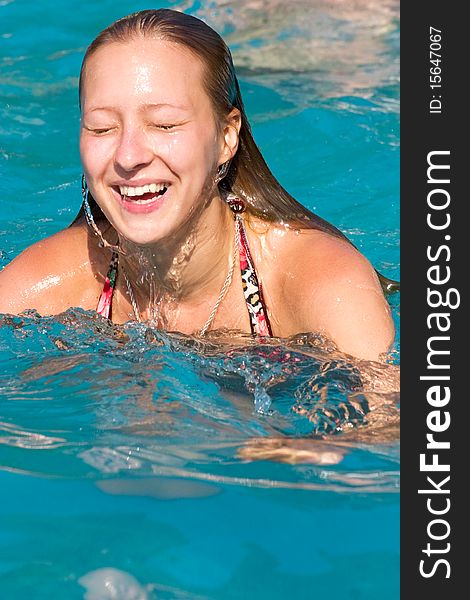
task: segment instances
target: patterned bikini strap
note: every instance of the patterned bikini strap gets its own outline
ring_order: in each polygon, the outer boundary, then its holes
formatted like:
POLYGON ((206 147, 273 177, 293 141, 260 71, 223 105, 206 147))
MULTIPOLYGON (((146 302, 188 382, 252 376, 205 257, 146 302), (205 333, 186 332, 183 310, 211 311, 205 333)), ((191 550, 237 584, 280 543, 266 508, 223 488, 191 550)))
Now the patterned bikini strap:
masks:
POLYGON ((244 296, 250 319, 251 334, 261 336, 272 337, 272 331, 262 291, 262 286, 258 279, 254 263, 250 252, 245 228, 243 219, 241 215, 246 209, 244 202, 239 197, 228 197, 227 202, 233 213, 238 225, 236 231, 238 236, 237 240, 239 251, 241 276, 244 296))
POLYGON ((110 264, 101 295, 99 299, 96 311, 102 316, 106 318, 110 318, 112 299, 117 277, 119 256, 117 252, 113 250, 113 252, 110 264))
MULTIPOLYGON (((243 291, 250 319, 250 327, 253 335, 273 337, 272 331, 262 292, 262 286, 258 279, 255 267, 249 248, 244 222, 240 215, 246 210, 243 201, 235 196, 227 200, 237 222, 236 232, 238 237, 237 242, 239 250, 240 266, 243 291)), ((98 305, 96 311, 105 318, 110 318, 112 299, 117 277, 119 257, 117 252, 113 251, 112 257, 98 305)))

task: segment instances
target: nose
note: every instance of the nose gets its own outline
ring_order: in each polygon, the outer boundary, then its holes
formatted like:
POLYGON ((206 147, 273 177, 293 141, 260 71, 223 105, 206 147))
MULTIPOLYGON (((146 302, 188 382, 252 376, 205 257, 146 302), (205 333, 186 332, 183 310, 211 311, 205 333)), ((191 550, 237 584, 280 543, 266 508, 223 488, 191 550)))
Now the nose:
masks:
POLYGON ((127 172, 135 171, 150 164, 155 156, 144 131, 137 127, 129 127, 122 131, 115 153, 114 160, 116 167, 127 172))

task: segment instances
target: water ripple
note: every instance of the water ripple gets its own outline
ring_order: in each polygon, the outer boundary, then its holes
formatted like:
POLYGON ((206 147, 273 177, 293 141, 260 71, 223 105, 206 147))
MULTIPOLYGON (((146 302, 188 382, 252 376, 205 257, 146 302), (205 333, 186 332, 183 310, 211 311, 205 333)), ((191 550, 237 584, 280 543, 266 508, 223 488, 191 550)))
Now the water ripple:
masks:
POLYGON ((0 387, 3 401, 2 443, 5 450, 4 468, 46 474, 56 477, 115 478, 127 473, 140 477, 155 475, 201 479, 231 485, 295 487, 309 489, 397 490, 396 454, 399 418, 396 365, 358 361, 338 352, 328 340, 318 335, 304 334, 288 339, 257 340, 225 331, 214 332, 204 340, 180 334, 168 334, 134 322, 117 327, 93 313, 73 308, 56 317, 40 317, 34 310, 18 316, 2 316, 0 330, 0 375, 4 373, 0 387), (29 453, 31 449, 43 449, 42 459, 29 453))

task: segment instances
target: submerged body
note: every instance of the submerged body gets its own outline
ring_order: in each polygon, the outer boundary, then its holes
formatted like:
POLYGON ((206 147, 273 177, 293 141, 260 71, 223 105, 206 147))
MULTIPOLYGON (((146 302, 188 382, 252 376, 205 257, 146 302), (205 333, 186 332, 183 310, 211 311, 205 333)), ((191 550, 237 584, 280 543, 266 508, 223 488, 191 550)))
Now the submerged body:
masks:
MULTIPOLYGON (((96 214, 96 237, 82 216, 72 226, 30 247, 0 273, 0 312, 17 313, 32 307, 44 315, 57 314, 75 305, 89 311, 97 308, 114 250, 119 249, 119 263, 110 316, 118 324, 140 317, 163 329, 198 335, 216 307, 211 329, 226 328, 247 333, 253 332, 243 290, 242 272, 235 268, 229 281, 233 255, 240 254, 233 215, 217 174, 244 150, 242 111, 234 105, 222 114, 216 110, 207 89, 207 66, 192 50, 162 37, 149 37, 137 33, 124 40, 111 40, 96 47, 86 59, 82 70, 80 151, 87 185, 98 210, 96 214)), ((249 249, 264 298, 265 309, 274 337, 287 337, 300 332, 319 332, 331 339, 341 351, 366 359, 377 359, 390 348, 395 334, 389 307, 373 267, 348 241, 324 229, 301 226, 292 213, 292 221, 267 216, 262 204, 269 201, 261 183, 259 196, 253 198, 248 188, 244 193, 248 208, 242 215, 249 249)))

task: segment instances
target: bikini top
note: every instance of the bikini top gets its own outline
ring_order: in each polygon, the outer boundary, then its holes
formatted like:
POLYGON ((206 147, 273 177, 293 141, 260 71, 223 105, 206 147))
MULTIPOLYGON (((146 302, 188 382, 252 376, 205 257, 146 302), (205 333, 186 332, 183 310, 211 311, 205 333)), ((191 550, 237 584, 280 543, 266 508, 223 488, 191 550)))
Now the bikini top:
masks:
MULTIPOLYGON (((237 198, 227 201, 239 224, 237 241, 239 253, 239 259, 243 292, 249 316, 252 335, 272 337, 272 331, 263 297, 261 286, 257 276, 254 264, 249 248, 246 232, 243 221, 239 214, 245 210, 243 202, 237 198)), ((118 266, 119 254, 114 251, 96 311, 106 318, 110 318, 112 300, 118 272, 118 266)))

